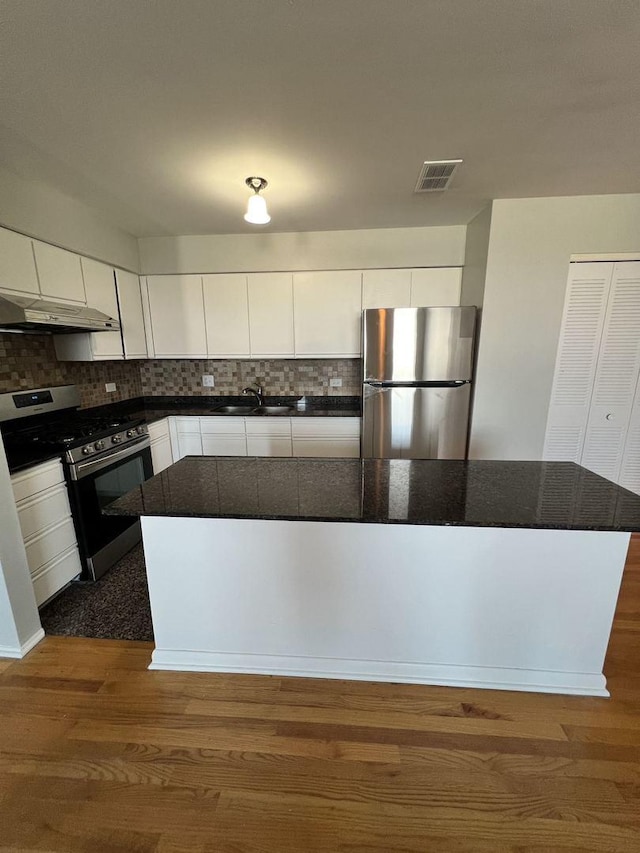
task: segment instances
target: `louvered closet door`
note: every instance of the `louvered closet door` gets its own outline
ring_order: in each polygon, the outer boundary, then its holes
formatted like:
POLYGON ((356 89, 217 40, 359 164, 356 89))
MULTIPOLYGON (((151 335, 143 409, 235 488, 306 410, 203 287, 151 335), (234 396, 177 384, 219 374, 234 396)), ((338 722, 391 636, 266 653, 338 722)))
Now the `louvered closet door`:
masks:
POLYGON ((591 399, 610 288, 614 267, 614 263, 571 263, 570 268, 549 410, 543 455, 543 459, 580 462, 582 455, 591 399))
POLYGON ((624 449, 619 479, 620 485, 640 495, 640 380, 636 389, 635 400, 631 416, 624 449))
POLYGON ((640 368, 640 262, 622 262, 615 264, 603 331, 581 464, 594 472, 617 482, 621 473, 621 468, 640 368))

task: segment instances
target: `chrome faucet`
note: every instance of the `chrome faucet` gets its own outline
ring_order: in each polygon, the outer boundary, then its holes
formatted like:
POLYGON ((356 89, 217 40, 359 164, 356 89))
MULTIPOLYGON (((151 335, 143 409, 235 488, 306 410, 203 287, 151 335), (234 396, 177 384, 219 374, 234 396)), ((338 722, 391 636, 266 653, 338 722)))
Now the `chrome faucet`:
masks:
POLYGON ((242 389, 242 395, 246 395, 253 394, 256 398, 258 406, 264 406, 263 388, 262 386, 256 384, 249 386, 242 389))

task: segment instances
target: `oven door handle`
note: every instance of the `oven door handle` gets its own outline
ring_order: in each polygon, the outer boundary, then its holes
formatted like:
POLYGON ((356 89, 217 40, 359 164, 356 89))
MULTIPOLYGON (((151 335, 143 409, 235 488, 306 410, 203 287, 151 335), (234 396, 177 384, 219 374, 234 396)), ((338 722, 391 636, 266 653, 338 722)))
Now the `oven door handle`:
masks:
POLYGON ((91 460, 73 465, 70 470, 70 475, 72 480, 77 481, 82 479, 97 471, 109 466, 116 461, 134 455, 141 450, 150 447, 150 439, 146 437, 139 441, 126 447, 119 451, 108 455, 99 459, 91 460))

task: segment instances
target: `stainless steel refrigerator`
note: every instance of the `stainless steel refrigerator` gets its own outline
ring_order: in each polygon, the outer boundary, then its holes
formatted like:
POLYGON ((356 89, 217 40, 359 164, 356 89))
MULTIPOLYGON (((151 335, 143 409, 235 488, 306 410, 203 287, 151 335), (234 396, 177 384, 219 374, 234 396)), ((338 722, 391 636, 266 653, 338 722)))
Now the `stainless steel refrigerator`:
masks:
POLYGON ((363 313, 364 367, 362 457, 369 458, 461 459, 466 457, 476 317, 476 307, 437 307, 423 308, 366 309, 363 313))

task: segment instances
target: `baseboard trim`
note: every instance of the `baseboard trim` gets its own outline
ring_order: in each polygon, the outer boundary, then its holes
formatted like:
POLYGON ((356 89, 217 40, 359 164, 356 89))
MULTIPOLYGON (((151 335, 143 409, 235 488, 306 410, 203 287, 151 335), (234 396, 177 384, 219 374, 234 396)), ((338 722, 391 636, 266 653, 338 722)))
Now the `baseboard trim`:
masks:
POLYGON ((431 685, 608 697, 605 676, 599 673, 584 673, 418 663, 402 663, 391 661, 356 660, 310 657, 259 655, 161 649, 155 648, 149 670, 191 671, 300 677, 412 683, 431 685))
POLYGON ((0 658, 20 659, 24 657, 44 638, 45 634, 44 630, 41 627, 18 648, 5 646, 0 646, 0 658))
POLYGON ((22 658, 37 645, 45 636, 44 629, 40 628, 29 638, 21 646, 21 652, 22 658))

